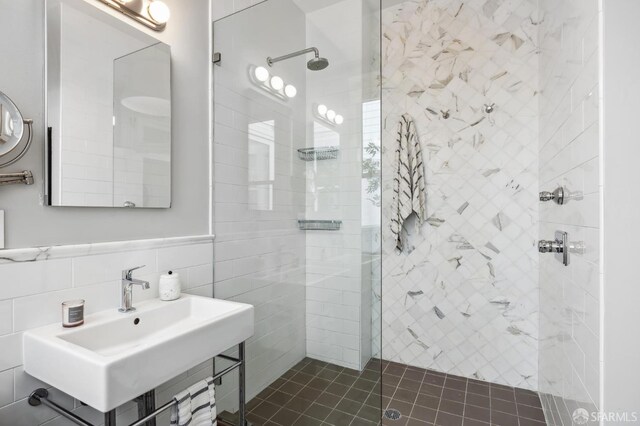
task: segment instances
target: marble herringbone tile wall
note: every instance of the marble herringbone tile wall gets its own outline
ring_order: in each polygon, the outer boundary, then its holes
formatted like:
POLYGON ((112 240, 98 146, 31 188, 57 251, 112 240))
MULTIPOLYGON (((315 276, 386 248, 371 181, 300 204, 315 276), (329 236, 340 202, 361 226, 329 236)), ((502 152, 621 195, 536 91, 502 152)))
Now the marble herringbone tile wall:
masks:
POLYGON ((383 359, 527 389, 537 389, 538 337, 538 277, 536 248, 538 207, 538 115, 537 2, 533 0, 422 0, 401 3, 384 9, 383 22, 383 359), (418 228, 413 222, 406 224, 406 251, 396 255, 389 227, 396 123, 403 112, 413 115, 426 161, 428 223, 418 228), (494 106, 489 114, 486 106, 494 106))

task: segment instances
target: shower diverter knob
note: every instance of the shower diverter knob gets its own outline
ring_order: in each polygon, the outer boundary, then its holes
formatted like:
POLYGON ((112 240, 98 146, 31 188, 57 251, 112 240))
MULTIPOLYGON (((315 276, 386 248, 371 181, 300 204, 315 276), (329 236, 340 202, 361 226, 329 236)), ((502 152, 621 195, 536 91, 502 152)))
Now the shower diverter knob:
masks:
POLYGON ((538 249, 540 253, 563 253, 564 249, 564 245, 562 241, 556 240, 540 240, 538 244, 538 249))

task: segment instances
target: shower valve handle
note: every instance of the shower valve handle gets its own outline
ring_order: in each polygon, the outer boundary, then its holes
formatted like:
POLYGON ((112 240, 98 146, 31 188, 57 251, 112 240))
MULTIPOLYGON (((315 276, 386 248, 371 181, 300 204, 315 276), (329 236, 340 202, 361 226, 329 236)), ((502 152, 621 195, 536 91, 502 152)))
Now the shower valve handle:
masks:
POLYGON ((540 253, 563 253, 564 249, 564 245, 562 241, 558 240, 540 240, 538 243, 538 249, 540 253))
POLYGON ((538 251, 541 253, 553 253, 556 257, 563 265, 568 266, 569 264, 569 250, 568 233, 561 231, 555 231, 555 240, 540 240, 538 243, 538 251))
POLYGON ((565 202, 565 191, 563 187, 559 187, 552 192, 546 191, 541 191, 539 194, 539 199, 544 202, 549 201, 553 201, 559 205, 563 205, 565 202))

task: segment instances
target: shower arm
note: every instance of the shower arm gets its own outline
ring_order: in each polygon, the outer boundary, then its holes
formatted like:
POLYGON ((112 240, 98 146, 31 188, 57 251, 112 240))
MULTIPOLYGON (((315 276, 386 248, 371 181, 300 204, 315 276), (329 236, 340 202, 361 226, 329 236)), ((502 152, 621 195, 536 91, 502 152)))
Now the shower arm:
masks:
POLYGON ((319 51, 316 47, 311 47, 306 49, 294 52, 289 54, 274 58, 268 57, 267 62, 269 66, 273 66, 274 63, 289 59, 298 56, 306 54, 312 52, 314 53, 316 59, 319 59, 319 51))

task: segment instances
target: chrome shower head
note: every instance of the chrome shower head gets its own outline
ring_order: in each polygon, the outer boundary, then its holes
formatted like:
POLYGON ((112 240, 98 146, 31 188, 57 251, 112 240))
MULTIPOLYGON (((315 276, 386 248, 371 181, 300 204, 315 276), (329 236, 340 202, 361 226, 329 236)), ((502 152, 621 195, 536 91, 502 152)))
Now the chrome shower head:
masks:
POLYGON ((320 58, 318 48, 312 47, 306 49, 294 52, 289 54, 274 58, 267 57, 267 62, 269 66, 273 66, 274 63, 285 60, 302 55, 308 53, 313 52, 315 56, 314 58, 307 62, 307 68, 312 71, 317 71, 322 70, 328 67, 329 61, 325 58, 320 58))
POLYGON ((318 57, 312 59, 307 62, 307 68, 312 71, 317 71, 322 70, 328 67, 329 63, 329 61, 325 58, 318 57))

